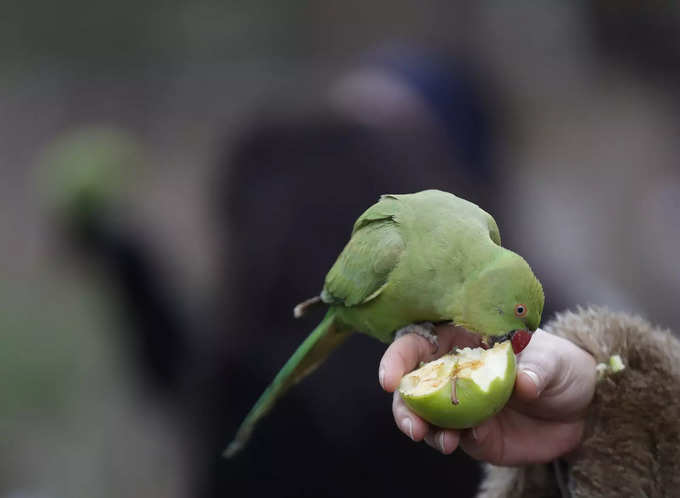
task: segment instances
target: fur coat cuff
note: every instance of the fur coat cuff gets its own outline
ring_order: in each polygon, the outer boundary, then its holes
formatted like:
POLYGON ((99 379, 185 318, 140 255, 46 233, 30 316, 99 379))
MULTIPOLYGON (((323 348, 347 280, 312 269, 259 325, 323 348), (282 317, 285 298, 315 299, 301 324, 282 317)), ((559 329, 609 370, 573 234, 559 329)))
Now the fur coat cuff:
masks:
MULTIPOLYGON (((667 331, 656 328, 639 317, 598 308, 589 308, 560 314, 543 328, 547 331, 570 340, 593 356, 597 363, 607 363, 612 355, 620 355, 625 367, 622 371, 606 374, 598 383, 586 420, 586 427, 581 445, 570 458, 564 476, 570 497, 668 497, 680 495, 680 342, 667 331)), ((560 491, 554 463, 511 468, 488 465, 477 498, 538 498, 561 497, 566 493, 560 491)))

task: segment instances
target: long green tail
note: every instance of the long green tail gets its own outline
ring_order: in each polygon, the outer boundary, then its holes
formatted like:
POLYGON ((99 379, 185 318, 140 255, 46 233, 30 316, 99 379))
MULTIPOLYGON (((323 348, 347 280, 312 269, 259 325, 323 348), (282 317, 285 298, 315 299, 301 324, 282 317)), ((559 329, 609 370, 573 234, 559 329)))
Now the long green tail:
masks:
POLYGON ((308 375, 326 359, 332 351, 342 343, 350 334, 348 330, 337 325, 335 321, 335 313, 333 309, 327 312, 325 317, 289 359, 260 397, 241 424, 234 439, 228 446, 222 455, 229 459, 245 447, 258 421, 266 415, 272 408, 277 400, 285 394, 288 389, 308 375))

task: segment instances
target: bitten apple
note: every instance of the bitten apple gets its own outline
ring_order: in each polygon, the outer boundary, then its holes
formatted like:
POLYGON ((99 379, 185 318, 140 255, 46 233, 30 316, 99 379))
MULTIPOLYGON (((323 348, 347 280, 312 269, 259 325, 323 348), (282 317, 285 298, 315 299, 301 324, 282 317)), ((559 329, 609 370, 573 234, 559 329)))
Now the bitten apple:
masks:
POLYGON ((403 377, 399 389, 400 394, 407 406, 420 417, 434 425, 444 428, 461 429, 474 427, 500 411, 507 402, 513 391, 516 375, 516 362, 511 341, 507 341, 494 345, 492 349, 473 348, 464 348, 428 363, 403 377))

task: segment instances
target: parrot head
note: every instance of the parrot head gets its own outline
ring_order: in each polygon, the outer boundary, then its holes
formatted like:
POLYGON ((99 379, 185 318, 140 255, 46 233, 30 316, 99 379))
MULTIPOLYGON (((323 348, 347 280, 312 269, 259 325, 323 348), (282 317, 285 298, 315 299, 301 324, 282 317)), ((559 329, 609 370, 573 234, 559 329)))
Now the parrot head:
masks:
POLYGON ((544 293, 541 285, 524 259, 515 253, 505 250, 498 259, 481 271, 477 277, 467 282, 463 288, 460 314, 462 318, 459 324, 471 331, 490 338, 491 344, 511 339, 518 330, 536 331, 540 323, 544 304, 544 293))

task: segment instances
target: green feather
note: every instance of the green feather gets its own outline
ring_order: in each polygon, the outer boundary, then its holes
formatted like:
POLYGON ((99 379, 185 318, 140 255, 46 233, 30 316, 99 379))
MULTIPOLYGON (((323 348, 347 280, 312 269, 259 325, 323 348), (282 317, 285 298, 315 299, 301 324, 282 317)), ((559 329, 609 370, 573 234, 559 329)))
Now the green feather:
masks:
POLYGON ((405 246, 402 238, 394 222, 388 219, 381 219, 371 221, 361 227, 360 234, 353 236, 327 275, 324 288, 321 296, 322 300, 328 304, 337 304, 347 307, 355 306, 366 303, 377 297, 384 288, 387 283, 389 275, 398 263, 405 246))
POLYGON ((334 310, 329 310, 325 317, 288 360, 257 401, 240 426, 234 439, 223 453, 225 457, 230 458, 240 451, 245 445, 251 436, 257 422, 271 410, 277 400, 286 393, 288 389, 314 371, 327 357, 332 351, 346 340, 349 335, 348 331, 335 323, 334 310))

